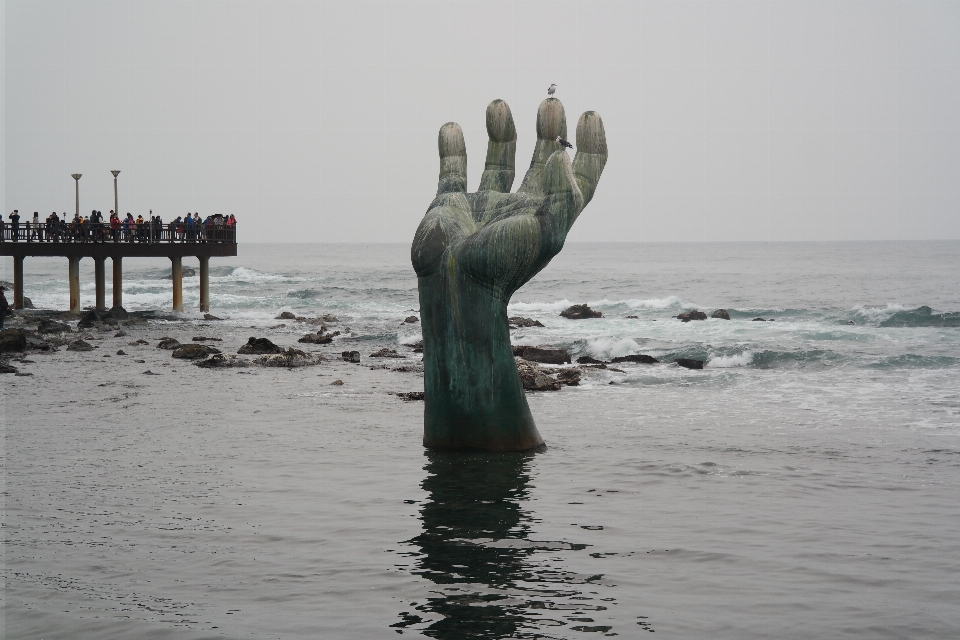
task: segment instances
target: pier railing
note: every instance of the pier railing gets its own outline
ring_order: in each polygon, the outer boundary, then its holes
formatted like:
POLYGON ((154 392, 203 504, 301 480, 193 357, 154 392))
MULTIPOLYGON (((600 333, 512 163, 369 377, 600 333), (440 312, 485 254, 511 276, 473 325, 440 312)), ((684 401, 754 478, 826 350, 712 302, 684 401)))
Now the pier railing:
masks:
POLYGON ((108 223, 93 223, 79 224, 71 222, 57 224, 43 223, 36 225, 29 223, 21 223, 16 226, 7 222, 0 222, 0 242, 77 243, 135 243, 140 244, 187 243, 236 244, 236 225, 212 224, 186 225, 182 223, 148 223, 130 225, 122 224, 118 227, 113 227, 108 223))

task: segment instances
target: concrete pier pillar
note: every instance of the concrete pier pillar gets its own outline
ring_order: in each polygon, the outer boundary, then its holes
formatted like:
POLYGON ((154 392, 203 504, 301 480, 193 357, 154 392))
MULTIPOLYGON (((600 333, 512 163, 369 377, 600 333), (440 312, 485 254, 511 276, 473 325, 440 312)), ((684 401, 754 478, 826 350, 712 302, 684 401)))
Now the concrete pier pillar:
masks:
POLYGON ((122 308, 122 257, 118 256, 112 257, 113 275, 113 308, 122 308))
POLYGON ((209 257, 199 257, 199 272, 200 310, 203 312, 209 312, 209 257))
POLYGON ((14 281, 13 304, 14 309, 22 309, 24 305, 24 283, 23 268, 24 256, 13 256, 14 266, 14 281))
POLYGON ((180 256, 175 257, 171 257, 172 267, 173 299, 173 310, 176 312, 183 312, 182 283, 182 260, 180 256))
POLYGON ((68 257, 69 266, 68 271, 69 276, 70 302, 70 312, 79 314, 81 310, 80 305, 79 266, 80 257, 68 257))
POLYGON ((98 310, 105 310, 105 258, 94 258, 95 264, 96 303, 94 307, 98 310))

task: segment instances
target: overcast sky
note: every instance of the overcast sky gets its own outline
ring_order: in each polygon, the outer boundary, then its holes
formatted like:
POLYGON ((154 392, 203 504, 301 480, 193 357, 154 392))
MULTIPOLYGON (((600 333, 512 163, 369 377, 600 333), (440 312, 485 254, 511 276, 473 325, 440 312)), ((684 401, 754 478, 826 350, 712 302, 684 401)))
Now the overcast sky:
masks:
POLYGON ((8 1, 4 3, 4 212, 74 212, 73 172, 80 172, 81 212, 113 209, 112 169, 119 169, 120 212, 160 213, 166 221, 187 211, 236 213, 241 241, 409 242, 437 187, 437 129, 451 119, 465 129, 471 190, 477 187, 486 148, 484 108, 495 97, 510 103, 518 129, 518 172, 521 177, 533 149, 536 110, 550 83, 557 83, 571 130, 584 109, 601 112, 611 154, 595 198, 571 232, 570 241, 846 240, 960 238, 960 2, 784 2, 442 1, 342 2, 8 1))

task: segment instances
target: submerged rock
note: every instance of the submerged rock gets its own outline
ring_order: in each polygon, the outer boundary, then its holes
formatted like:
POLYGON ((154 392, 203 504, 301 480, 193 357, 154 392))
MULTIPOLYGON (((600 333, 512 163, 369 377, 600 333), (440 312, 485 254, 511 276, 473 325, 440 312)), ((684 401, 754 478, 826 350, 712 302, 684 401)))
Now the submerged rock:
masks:
POLYGON ((360 363, 360 355, 359 351, 344 351, 341 355, 341 360, 352 363, 360 363))
POLYGON ((283 349, 266 338, 260 338, 250 337, 245 345, 241 346, 237 353, 245 355, 278 354, 283 352, 283 349))
POLYGON ((687 312, 683 312, 675 317, 683 322, 688 322, 694 320, 705 320, 708 318, 704 312, 697 310, 692 310, 687 312))
POLYGON ((27 343, 26 333, 20 329, 11 329, 0 330, 0 353, 5 352, 9 352, 22 351, 26 349, 27 343))
POLYGON ((578 304, 570 307, 560 313, 560 316, 570 319, 580 319, 597 318, 602 317, 602 313, 591 309, 587 304, 578 304))
POLYGON ((318 344, 328 344, 332 342, 333 338, 340 335, 340 331, 335 331, 331 333, 325 333, 324 329, 322 329, 315 334, 306 334, 297 341, 301 343, 318 344))
POLYGON ((406 356, 400 354, 395 350, 387 348, 383 348, 372 354, 368 357, 387 358, 402 358, 406 356))
POLYGON ((693 369, 698 370, 703 369, 704 365, 704 361, 700 360, 685 358, 680 358, 675 361, 678 366, 689 369, 693 369))
POLYGON ((626 362, 648 364, 652 364, 659 363, 659 360, 651 356, 644 354, 634 354, 625 356, 613 358, 611 362, 614 363, 622 363, 626 362))
POLYGON ((11 373, 15 374, 19 371, 17 368, 5 362, 0 362, 0 374, 7 374, 11 373))
POLYGON ((766 319, 765 319, 761 317, 756 317, 758 318, 755 318, 751 321, 758 322, 766 322, 766 319))
POLYGON ((559 390, 561 385, 555 378, 547 374, 534 363, 521 359, 517 359, 516 364, 523 388, 532 391, 540 391, 559 390))
POLYGON ((291 347, 276 354, 264 355, 256 359, 253 363, 261 366, 272 367, 284 367, 289 368, 315 365, 319 364, 325 360, 320 354, 309 354, 300 350, 291 347))
POLYGON ((423 401, 425 396, 425 392, 421 391, 415 391, 413 392, 403 392, 395 393, 398 397, 405 401, 423 401))
POLYGON ((239 358, 233 355, 226 355, 218 353, 209 358, 193 363, 197 366, 203 368, 220 368, 243 367, 250 366, 250 362, 245 359, 239 358))
MULTIPOLYGON (((181 267, 181 277, 191 277, 196 276, 196 272, 193 268, 187 267, 181 267)), ((172 272, 164 277, 165 279, 172 280, 173 276, 172 272)))
POLYGON ((538 320, 520 317, 510 317, 508 320, 511 328, 542 327, 545 326, 538 320))
POLYGON ((720 319, 729 320, 731 319, 726 309, 717 309, 712 313, 710 317, 716 319, 720 319))
POLYGON ((94 350, 94 347, 82 339, 78 339, 70 344, 67 348, 67 351, 73 351, 86 352, 94 350))
POLYGON ((204 320, 212 321, 216 321, 221 320, 223 319, 212 314, 206 313, 205 313, 203 317, 204 320))
POLYGON ((190 343, 179 347, 172 352, 172 357, 180 359, 201 359, 205 358, 209 355, 213 355, 222 353, 217 349, 206 345, 190 343))
POLYGON ((178 340, 174 338, 165 337, 161 338, 156 347, 156 348, 168 350, 174 350, 182 346, 178 340))
POLYGON ((571 359, 566 349, 546 346, 530 347, 523 347, 520 356, 525 360, 533 362, 548 364, 567 364, 571 363, 571 359))

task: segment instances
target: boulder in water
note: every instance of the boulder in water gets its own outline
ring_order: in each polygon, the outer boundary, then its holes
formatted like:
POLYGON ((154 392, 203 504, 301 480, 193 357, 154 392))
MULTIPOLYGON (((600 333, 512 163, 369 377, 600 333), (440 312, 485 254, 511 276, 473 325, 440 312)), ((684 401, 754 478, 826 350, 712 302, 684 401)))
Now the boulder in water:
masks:
POLYGON ((114 326, 118 324, 118 320, 109 314, 110 312, 91 309, 83 313, 78 324, 78 329, 92 328, 101 325, 105 324, 114 326))
POLYGON ((683 312, 675 317, 683 322, 688 322, 694 320, 705 320, 708 318, 704 312, 697 310, 692 310, 687 312, 683 312))
POLYGON ((112 318, 118 320, 125 320, 129 318, 129 313, 122 307, 113 307, 106 313, 112 318))
POLYGON ((309 354, 300 350, 291 347, 279 353, 264 355, 256 359, 253 363, 261 366, 272 367, 281 367, 290 368, 314 365, 319 364, 325 360, 320 354, 309 354))
POLYGON ((726 309, 717 309, 712 313, 710 317, 716 319, 720 319, 729 320, 731 319, 726 309))
POLYGON ((555 378, 547 374, 534 363, 521 359, 517 359, 516 364, 523 388, 530 391, 540 391, 559 390, 561 385, 555 378))
POLYGON ((322 329, 315 334, 306 334, 297 341, 301 343, 318 344, 328 344, 332 342, 333 338, 340 335, 339 330, 331 333, 325 333, 322 329))
POLYGON ((341 360, 352 363, 360 363, 360 355, 359 351, 344 351, 341 355, 341 360))
POLYGON ((266 338, 260 338, 250 337, 247 343, 238 350, 238 354, 249 355, 276 354, 282 353, 283 349, 266 338))
POLYGON ((510 328, 542 327, 545 326, 538 320, 520 317, 508 317, 510 328))
POLYGON ((422 391, 415 391, 413 392, 403 392, 395 393, 398 397, 405 401, 423 401, 426 394, 422 391))
POLYGON ((172 357, 180 359, 202 359, 210 355, 221 354, 219 350, 209 346, 195 343, 189 343, 181 346, 173 350, 172 357))
POLYGON ((156 348, 168 350, 174 350, 182 346, 178 340, 174 338, 165 337, 161 338, 156 347, 156 348))
POLYGON ((591 309, 587 304, 579 304, 577 305, 573 305, 560 313, 560 316, 570 319, 581 319, 598 318, 602 317, 602 313, 591 309))
POLYGON ((66 333, 73 332, 69 325, 49 319, 45 318, 40 323, 37 328, 37 333, 42 335, 66 333))
POLYGON ((237 357, 233 355, 226 355, 218 353, 206 359, 193 363, 197 366, 203 368, 220 368, 243 367, 249 366, 249 361, 237 357))
POLYGON ((556 373, 556 378, 561 385, 572 386, 578 386, 581 378, 581 372, 579 368, 573 367, 561 369, 556 373))
POLYGON ((605 364, 604 362, 596 359, 590 356, 582 356, 577 358, 576 362, 579 364, 605 364))
POLYGON ((524 347, 520 355, 523 359, 528 361, 547 364, 569 364, 571 361, 569 354, 566 349, 546 346, 530 347, 524 347))
POLYGON ((23 330, 10 328, 12 329, 8 329, 0 330, 0 353, 5 352, 15 352, 25 350, 27 346, 27 339, 26 334, 23 330))
POLYGON ((659 363, 659 360, 651 356, 644 354, 633 354, 625 356, 612 358, 612 363, 623 363, 628 362, 633 363, 652 364, 659 363))
POLYGON ((6 374, 11 373, 15 374, 18 373, 18 369, 15 367, 5 362, 0 362, 0 374, 6 374))
POLYGON ((67 351, 71 351, 86 352, 94 350, 94 347, 82 339, 78 339, 70 344, 67 348, 67 351))
POLYGON ((704 365, 704 361, 695 359, 684 358, 680 358, 675 361, 677 365, 684 368, 698 370, 703 369, 704 365))
POLYGON ((35 309, 34 305, 29 297, 24 296, 23 299, 23 308, 28 309, 35 309))
POLYGON ((211 321, 222 320, 221 318, 214 315, 213 314, 205 313, 203 317, 204 321, 205 320, 211 321))
MULTIPOLYGON (((181 277, 192 277, 197 275, 195 269, 188 267, 181 267, 181 277)), ((172 280, 173 276, 172 272, 166 276, 165 275, 165 279, 172 280)))
POLYGON ((423 351, 423 341, 421 340, 409 345, 415 353, 422 353, 423 351))
POLYGON ((416 316, 408 316, 408 317, 404 319, 403 323, 408 323, 410 324, 419 322, 419 318, 416 316))
POLYGON ((766 319, 765 319, 761 317, 756 317, 758 318, 755 318, 751 321, 758 322, 766 322, 766 319))
POLYGON ((295 320, 296 318, 294 313, 288 311, 284 311, 279 314, 275 319, 288 320, 295 320))
POLYGON ((387 348, 383 348, 372 354, 368 357, 385 358, 401 358, 406 357, 400 354, 395 350, 387 348))

